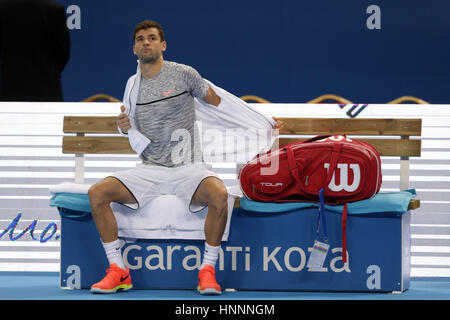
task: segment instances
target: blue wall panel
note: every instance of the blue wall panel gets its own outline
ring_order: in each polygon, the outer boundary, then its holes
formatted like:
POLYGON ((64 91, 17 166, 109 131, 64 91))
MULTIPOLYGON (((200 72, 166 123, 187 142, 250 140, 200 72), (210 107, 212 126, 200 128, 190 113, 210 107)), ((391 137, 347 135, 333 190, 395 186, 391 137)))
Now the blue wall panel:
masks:
POLYGON ((384 103, 404 95, 412 95, 433 103, 448 103, 450 99, 450 64, 448 58, 450 51, 450 2, 445 0, 345 1, 326 0, 314 1, 299 0, 217 1, 198 0, 194 1, 145 1, 139 0, 119 1, 59 0, 66 8, 76 4, 81 10, 81 29, 71 29, 72 47, 71 59, 63 74, 63 87, 66 101, 77 101, 96 93, 106 93, 121 99, 127 78, 136 71, 136 60, 132 52, 132 32, 135 25, 146 18, 156 20, 164 27, 168 44, 165 59, 188 64, 196 68, 201 75, 238 96, 253 94, 274 102, 305 102, 326 93, 341 95, 356 103, 384 103), (380 29, 369 30, 365 22, 374 14, 365 12, 371 4, 380 7, 380 29))

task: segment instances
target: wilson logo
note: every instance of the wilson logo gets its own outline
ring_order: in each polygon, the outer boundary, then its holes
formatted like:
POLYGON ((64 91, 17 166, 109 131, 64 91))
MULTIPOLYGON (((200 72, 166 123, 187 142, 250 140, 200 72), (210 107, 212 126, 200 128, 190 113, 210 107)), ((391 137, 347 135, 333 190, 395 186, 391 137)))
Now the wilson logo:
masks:
POLYGON ((274 187, 281 186, 279 187, 283 186, 283 183, 279 182, 279 183, 261 182, 260 185, 267 187, 274 187))
MULTIPOLYGON (((337 186, 335 178, 337 169, 333 174, 333 176, 328 186, 330 190, 337 192, 344 190, 348 192, 352 192, 358 189, 360 183, 361 177, 359 164, 337 164, 337 168, 339 169, 340 173, 340 182, 337 186), (352 184, 349 184, 349 166, 353 173, 353 180, 352 184)), ((324 167, 328 170, 330 165, 329 163, 324 163, 324 167)))

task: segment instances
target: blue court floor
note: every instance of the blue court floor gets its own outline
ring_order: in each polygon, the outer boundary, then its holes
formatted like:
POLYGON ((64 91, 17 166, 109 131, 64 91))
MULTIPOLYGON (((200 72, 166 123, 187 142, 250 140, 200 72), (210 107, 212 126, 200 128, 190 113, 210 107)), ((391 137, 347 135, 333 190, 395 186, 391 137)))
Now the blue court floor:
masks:
POLYGON ((226 291, 220 296, 201 296, 194 290, 133 290, 106 295, 102 294, 93 294, 88 290, 61 290, 59 284, 59 274, 46 272, 0 272, 0 300, 201 300, 327 300, 450 300, 450 278, 412 278, 409 289, 401 294, 383 293, 341 292, 295 292, 265 291, 226 291))

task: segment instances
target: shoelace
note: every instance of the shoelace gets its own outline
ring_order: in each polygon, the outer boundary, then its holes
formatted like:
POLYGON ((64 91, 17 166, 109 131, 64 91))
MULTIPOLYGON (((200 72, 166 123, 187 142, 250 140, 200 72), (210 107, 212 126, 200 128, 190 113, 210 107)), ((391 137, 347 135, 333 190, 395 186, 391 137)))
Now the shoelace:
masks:
POLYGON ((112 268, 108 268, 106 271, 106 273, 107 275, 111 273, 111 272, 115 270, 112 268))
POLYGON ((212 269, 208 268, 201 271, 201 272, 203 276, 202 277, 203 281, 210 282, 216 282, 215 279, 215 271, 212 269))

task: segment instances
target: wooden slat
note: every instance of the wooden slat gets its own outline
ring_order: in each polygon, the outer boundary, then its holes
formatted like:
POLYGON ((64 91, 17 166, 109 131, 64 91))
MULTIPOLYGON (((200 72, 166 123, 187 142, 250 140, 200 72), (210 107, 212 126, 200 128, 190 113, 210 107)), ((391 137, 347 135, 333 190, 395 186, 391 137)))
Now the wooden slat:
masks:
MULTIPOLYGON (((349 135, 353 134, 362 135, 388 135, 411 136, 421 136, 421 119, 351 119, 345 118, 341 119, 327 118, 279 118, 284 124, 284 128, 280 134, 302 134, 307 135, 330 134, 340 134, 344 133, 349 135)), ((64 126, 63 131, 66 133, 117 133, 116 117, 104 116, 64 116, 64 126)))
POLYGON ((284 123, 284 128, 281 132, 281 134, 315 135, 328 134, 369 135, 388 135, 411 136, 421 136, 421 119, 357 119, 344 118, 340 119, 332 118, 278 118, 284 123))
MULTIPOLYGON (((84 136, 65 136, 63 139, 63 153, 96 153, 107 154, 134 153, 129 145, 128 139, 124 137, 110 137, 84 136)), ((359 139, 368 143, 377 149, 381 156, 421 156, 421 140, 417 140, 409 139, 405 140, 395 139, 359 139)), ((283 138, 281 137, 279 141, 280 147, 288 143, 305 140, 301 138, 283 138)))
POLYGON ((64 116, 63 133, 118 133, 116 122, 117 117, 109 116, 64 116))
MULTIPOLYGON (((421 140, 417 139, 374 139, 366 138, 364 139, 358 139, 358 140, 366 142, 370 144, 375 147, 381 156, 421 156, 421 140)), ((291 143, 297 141, 303 141, 307 138, 286 138, 280 137, 279 142, 280 147, 286 144, 291 143)))
POLYGON ((69 153, 82 154, 86 153, 97 154, 130 154, 135 153, 131 148, 128 141, 128 138, 122 137, 94 137, 84 136, 86 137, 78 136, 64 136, 63 139, 63 153, 69 153))
POLYGON ((420 199, 411 199, 409 204, 408 206, 408 210, 414 210, 420 208, 420 199))

